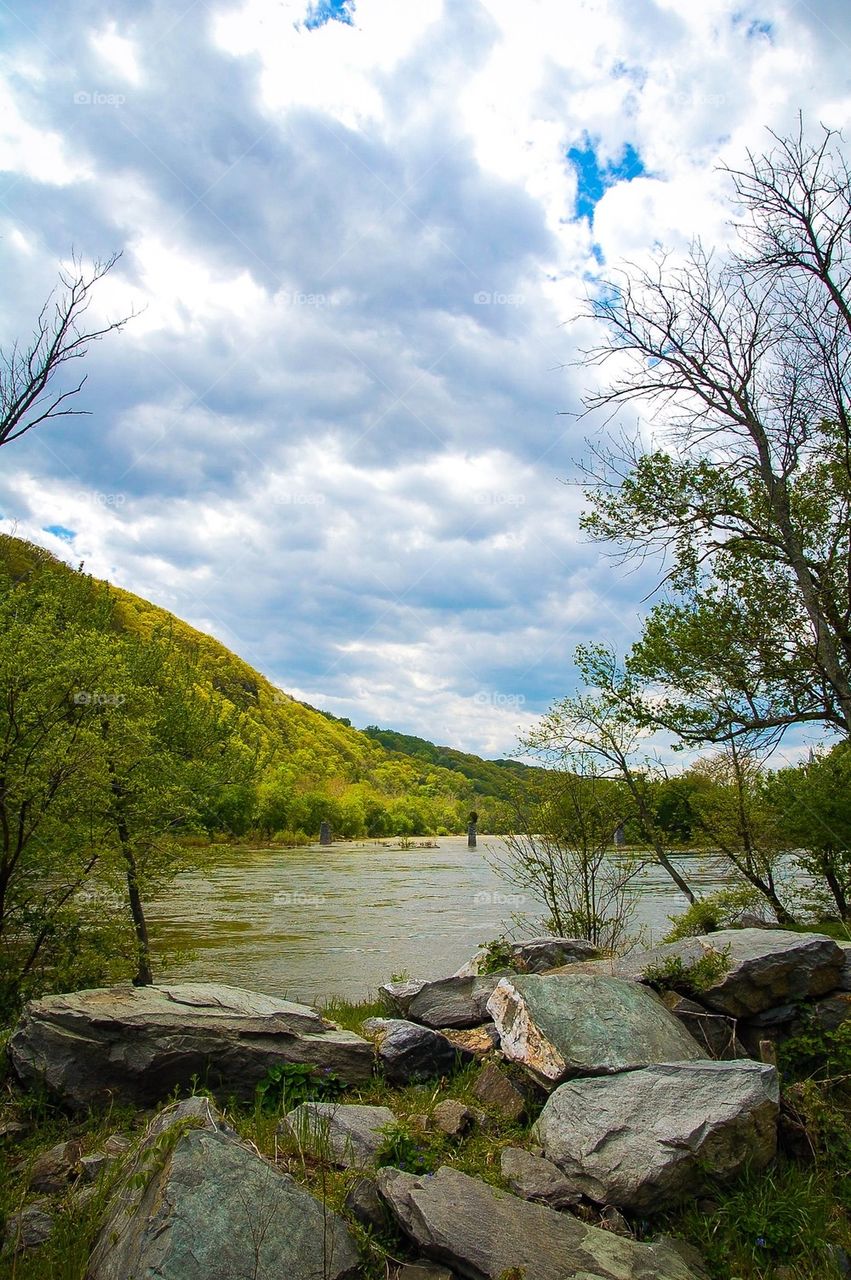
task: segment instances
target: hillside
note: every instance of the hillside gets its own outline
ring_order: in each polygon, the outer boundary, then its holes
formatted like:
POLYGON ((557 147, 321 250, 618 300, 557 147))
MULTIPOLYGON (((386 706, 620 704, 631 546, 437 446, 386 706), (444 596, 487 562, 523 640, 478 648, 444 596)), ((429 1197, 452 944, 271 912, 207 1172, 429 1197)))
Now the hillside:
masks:
POLYGON ((163 634, 190 659, 196 684, 241 713, 244 732, 262 746, 262 762, 250 794, 228 795, 215 819, 222 830, 239 837, 249 834, 316 837, 321 820, 328 819, 336 835, 352 838, 398 834, 425 834, 463 830, 471 807, 479 811, 482 830, 503 829, 508 817, 507 802, 537 771, 511 761, 493 762, 390 730, 357 730, 348 722, 290 697, 220 643, 145 599, 68 566, 38 546, 4 535, 0 539, 0 571, 18 585, 37 574, 54 574, 101 599, 107 594, 112 603, 110 626, 144 639, 163 634))

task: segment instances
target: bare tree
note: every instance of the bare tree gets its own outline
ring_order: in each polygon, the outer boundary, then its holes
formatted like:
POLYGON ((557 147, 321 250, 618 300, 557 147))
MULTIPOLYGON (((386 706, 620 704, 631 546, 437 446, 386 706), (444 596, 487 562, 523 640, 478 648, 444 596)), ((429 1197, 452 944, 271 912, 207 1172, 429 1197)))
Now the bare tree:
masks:
POLYGON ((634 671, 681 696, 681 725, 690 736, 727 740, 730 727, 745 734, 814 720, 851 735, 851 175, 839 134, 826 128, 816 144, 807 143, 802 122, 793 137, 778 137, 766 155, 748 155, 744 168, 726 170, 732 184, 738 245, 721 256, 696 243, 681 264, 663 255, 648 269, 629 264, 607 282, 590 307, 605 328, 605 338, 584 357, 596 366, 617 365, 610 383, 585 401, 589 409, 648 402, 661 412, 667 433, 665 445, 652 449, 635 440, 596 451, 588 470, 590 509, 583 521, 592 535, 616 543, 628 555, 660 552, 667 557, 664 582, 673 600, 656 607, 632 661, 634 671), (714 678, 732 693, 731 720, 723 725, 687 715, 693 696, 714 678))
POLYGON ((73 385, 60 389, 55 380, 66 364, 84 357, 90 345, 113 331, 120 331, 135 312, 100 327, 87 327, 85 317, 91 303, 93 289, 113 268, 121 255, 117 252, 104 261, 96 261, 88 271, 80 258, 73 255, 70 268, 60 270, 59 283, 42 307, 30 344, 24 348, 16 341, 9 351, 0 351, 0 445, 7 444, 48 419, 87 414, 86 410, 72 407, 71 401, 81 390, 86 380, 85 374, 73 385))

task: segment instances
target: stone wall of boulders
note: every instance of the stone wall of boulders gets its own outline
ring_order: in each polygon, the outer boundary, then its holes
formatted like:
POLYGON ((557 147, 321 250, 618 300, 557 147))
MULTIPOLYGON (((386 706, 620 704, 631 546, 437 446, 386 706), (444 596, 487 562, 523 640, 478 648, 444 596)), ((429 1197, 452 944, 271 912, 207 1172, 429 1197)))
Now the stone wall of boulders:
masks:
MULTIPOLYGON (((11 1065, 23 1082, 43 1084, 73 1111, 118 1101, 146 1108, 198 1079, 222 1095, 248 1099, 276 1063, 308 1063, 358 1088, 379 1072, 394 1086, 449 1077, 458 1066, 479 1063, 472 1094, 483 1109, 447 1096, 421 1122, 455 1138, 487 1124, 490 1114, 518 1122, 536 1117, 525 1144, 501 1148, 498 1158, 505 1191, 446 1164, 427 1176, 374 1166, 394 1114, 389 1107, 340 1102, 305 1102, 281 1118, 280 1133, 356 1174, 345 1205, 352 1219, 377 1232, 395 1226, 421 1260, 398 1271, 409 1280, 495 1280, 515 1268, 529 1280, 700 1280, 701 1260, 678 1241, 636 1242, 620 1213, 650 1216, 694 1196, 708 1177, 721 1183, 772 1161, 777 1147, 779 1093, 774 1047, 807 1017, 829 1030, 851 1015, 851 946, 820 935, 743 928, 691 939, 618 960, 600 959, 581 939, 534 939, 514 945, 510 972, 480 973, 481 955, 453 976, 435 981, 393 982, 381 988, 388 1015, 365 1022, 363 1037, 341 1029, 306 1006, 222 985, 190 983, 79 992, 30 1002, 10 1040, 11 1065), (653 990, 664 980, 681 986, 700 973, 699 991, 653 990)), ((90 1280, 157 1274, 167 1280, 285 1273, 292 1279, 357 1277, 360 1263, 346 1223, 229 1129, 209 1100, 195 1097, 157 1113, 118 1184, 90 1263, 90 1280)), ((93 1165, 84 1173, 80 1153, 61 1143, 40 1173, 49 1182, 90 1181, 116 1152, 84 1157, 93 1165)), ((24 1209, 12 1225, 11 1246, 37 1245, 50 1233, 49 1213, 41 1199, 24 1209)))

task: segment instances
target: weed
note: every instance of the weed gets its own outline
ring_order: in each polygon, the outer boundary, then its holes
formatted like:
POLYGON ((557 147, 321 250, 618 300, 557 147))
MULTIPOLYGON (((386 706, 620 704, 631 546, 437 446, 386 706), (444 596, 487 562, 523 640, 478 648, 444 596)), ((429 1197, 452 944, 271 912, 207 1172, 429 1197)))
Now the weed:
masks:
POLYGON ((642 979, 660 990, 674 990, 686 995, 698 995, 713 986, 729 969, 729 947, 723 951, 709 951, 699 958, 689 962, 684 962, 680 956, 670 956, 656 964, 649 966, 644 972, 642 979))
POLYGON ((346 1087, 345 1082, 329 1070, 321 1071, 310 1064, 300 1063, 278 1063, 269 1068, 263 1080, 257 1085, 256 1094, 258 1105, 261 1110, 278 1114, 296 1107, 307 1101, 333 1101, 343 1093, 346 1087))

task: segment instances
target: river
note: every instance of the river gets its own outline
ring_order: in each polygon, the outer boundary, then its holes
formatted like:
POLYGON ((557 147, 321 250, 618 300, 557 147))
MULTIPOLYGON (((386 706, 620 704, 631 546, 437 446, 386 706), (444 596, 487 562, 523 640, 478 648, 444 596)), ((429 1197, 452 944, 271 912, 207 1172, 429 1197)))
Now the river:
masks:
MULTIPOLYGON (((182 874, 149 909, 155 955, 184 952, 164 972, 168 979, 221 981, 309 1003, 336 995, 363 998, 394 974, 431 978, 447 975, 469 959, 479 944, 498 936, 516 912, 538 920, 542 913, 535 901, 501 879, 487 861, 502 846, 498 836, 480 836, 478 850, 468 850, 465 837, 437 837, 435 848, 400 848, 398 842, 350 842, 294 849, 217 846, 210 850, 211 866, 182 874)), ((633 883, 635 910, 632 928, 644 928, 647 941, 658 941, 669 927, 668 915, 683 910, 686 902, 659 867, 649 865, 633 883)), ((683 854, 676 861, 687 866, 689 879, 706 891, 724 883, 692 855, 683 854)))

